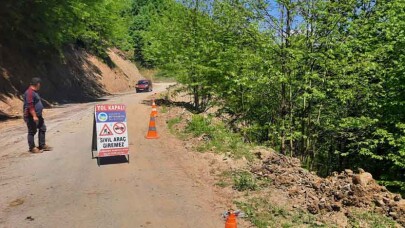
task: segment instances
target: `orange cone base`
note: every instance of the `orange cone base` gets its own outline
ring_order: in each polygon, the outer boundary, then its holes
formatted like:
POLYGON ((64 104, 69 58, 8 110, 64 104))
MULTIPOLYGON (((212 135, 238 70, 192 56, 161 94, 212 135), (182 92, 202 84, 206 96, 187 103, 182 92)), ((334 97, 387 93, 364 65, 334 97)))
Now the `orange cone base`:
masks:
POLYGON ((147 139, 159 139, 159 136, 150 136, 148 135, 144 137, 147 139))
POLYGON ((151 112, 149 126, 147 134, 145 137, 147 139, 156 139, 160 137, 158 135, 157 132, 155 119, 156 118, 152 116, 152 114, 151 112))

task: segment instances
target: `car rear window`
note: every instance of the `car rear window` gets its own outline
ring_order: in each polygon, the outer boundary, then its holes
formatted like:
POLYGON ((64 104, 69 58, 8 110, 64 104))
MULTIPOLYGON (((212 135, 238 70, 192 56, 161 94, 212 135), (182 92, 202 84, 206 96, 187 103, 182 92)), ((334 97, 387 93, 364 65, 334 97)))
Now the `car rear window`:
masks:
POLYGON ((148 84, 148 81, 138 81, 138 84, 148 84))

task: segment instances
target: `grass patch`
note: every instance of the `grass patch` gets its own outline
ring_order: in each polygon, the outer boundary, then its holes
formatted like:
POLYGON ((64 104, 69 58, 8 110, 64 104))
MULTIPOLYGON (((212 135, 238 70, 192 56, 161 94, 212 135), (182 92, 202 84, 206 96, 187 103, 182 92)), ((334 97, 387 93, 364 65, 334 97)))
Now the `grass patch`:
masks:
POLYGON ((225 187, 232 186, 235 190, 242 191, 253 191, 270 186, 271 182, 271 180, 267 178, 258 178, 253 174, 247 171, 241 170, 237 171, 225 171, 218 175, 217 178, 219 179, 216 185, 221 187, 225 187))
POLYGON ((169 129, 170 133, 174 135, 180 139, 183 140, 187 137, 185 134, 180 131, 176 129, 176 126, 182 122, 184 120, 180 117, 176 117, 171 119, 170 118, 167 122, 167 125, 169 129))
POLYGON ((175 130, 174 127, 174 126, 178 124, 183 120, 179 117, 175 117, 177 118, 173 118, 169 120, 168 121, 168 128, 171 130, 175 130))
POLYGON ((202 115, 193 115, 191 120, 188 124, 186 128, 186 132, 191 134, 195 137, 198 137, 204 135, 202 134, 211 135, 215 130, 211 123, 211 119, 203 117, 202 115))
MULTIPOLYGON (((201 141, 195 145, 195 149, 200 152, 212 151, 218 153, 226 154, 237 159, 243 157, 250 161, 254 160, 254 155, 250 151, 252 147, 248 144, 244 143, 242 138, 239 134, 231 132, 222 122, 214 122, 212 118, 197 114, 192 116, 191 120, 187 122, 184 130, 176 130, 175 126, 184 120, 178 117, 168 120, 168 127, 171 133, 174 134, 183 140, 189 136, 197 138, 197 137, 201 137, 201 141)), ((168 111, 167 108, 161 112, 163 113, 168 111)))
POLYGON ((224 171, 216 177, 220 178, 219 179, 216 185, 223 188, 230 186, 232 186, 233 183, 232 182, 233 172, 231 171, 224 171))
POLYGON ((384 228, 393 227, 391 228, 397 227, 395 222, 392 219, 380 214, 372 212, 357 211, 353 211, 349 219, 349 224, 353 227, 359 228, 363 227, 384 228))
MULTIPOLYGON (((265 197, 261 197, 259 198, 254 198, 250 199, 245 202, 235 202, 239 209, 245 212, 249 221, 259 228, 295 227, 336 227, 336 224, 331 224, 327 222, 318 220, 316 216, 302 210, 298 210, 290 211, 284 207, 275 205, 267 201, 265 197)), ((352 212, 349 218, 349 227, 362 228, 362 227, 383 228, 392 228, 397 227, 395 221, 383 215, 377 213, 358 210, 352 212)))
POLYGON ((242 191, 251 190, 253 191, 258 189, 258 186, 257 181, 253 174, 249 172, 245 171, 243 171, 235 174, 233 180, 233 186, 235 190, 242 191))
POLYGON ((230 186, 230 183, 223 180, 219 180, 221 181, 218 181, 215 185, 220 187, 223 188, 230 186))
POLYGON ((248 220, 253 223, 256 227, 261 228, 265 228, 272 227, 270 228, 289 227, 335 227, 331 224, 324 224, 320 222, 317 222, 316 217, 306 212, 302 211, 289 211, 283 207, 274 205, 269 202, 263 198, 253 198, 245 202, 235 202, 239 209, 245 212, 248 220))
POLYGON ((167 113, 168 111, 168 107, 163 105, 162 107, 161 105, 161 110, 159 111, 163 114, 167 113))
POLYGON ((185 132, 195 137, 203 137, 202 143, 196 146, 197 151, 203 152, 206 151, 213 151, 219 153, 225 153, 235 158, 240 158, 244 157, 250 161, 254 159, 253 155, 250 151, 251 148, 248 144, 244 143, 242 137, 238 134, 233 132, 227 128, 223 123, 219 122, 215 122, 209 117, 205 117, 201 115, 194 115, 187 125, 185 132))

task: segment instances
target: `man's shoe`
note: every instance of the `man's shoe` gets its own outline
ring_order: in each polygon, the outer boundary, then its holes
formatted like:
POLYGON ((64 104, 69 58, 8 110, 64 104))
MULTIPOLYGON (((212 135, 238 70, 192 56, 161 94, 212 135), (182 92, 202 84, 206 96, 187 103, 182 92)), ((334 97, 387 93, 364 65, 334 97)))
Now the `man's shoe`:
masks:
POLYGON ((32 153, 41 153, 44 151, 36 147, 33 148, 28 151, 32 153))
POLYGON ((39 148, 42 150, 45 151, 51 151, 54 149, 52 147, 48 145, 45 145, 39 148))

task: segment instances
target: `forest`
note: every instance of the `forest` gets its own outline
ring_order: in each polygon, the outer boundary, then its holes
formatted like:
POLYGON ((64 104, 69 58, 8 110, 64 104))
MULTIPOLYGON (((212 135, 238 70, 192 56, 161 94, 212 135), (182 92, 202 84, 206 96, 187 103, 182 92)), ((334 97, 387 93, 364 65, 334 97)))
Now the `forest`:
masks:
POLYGON ((281 153, 300 158, 308 169, 317 171, 321 176, 348 168, 355 169, 361 167, 371 172, 381 183, 396 191, 405 191, 405 33, 405 3, 399 0, 254 0, 230 0, 212 1, 208 0, 176 1, 154 0, 138 4, 135 17, 139 22, 135 34, 138 49, 137 60, 159 68, 166 74, 175 76, 185 86, 193 97, 195 112, 203 112, 214 106, 219 108, 219 115, 226 116, 229 127, 239 132, 247 143, 256 143, 274 148, 281 153))
POLYGON ((223 116, 229 128, 242 135, 246 143, 258 144, 271 147, 284 154, 300 158, 306 168, 325 175, 348 168, 355 169, 360 167, 372 173, 375 178, 392 190, 405 192, 405 3, 401 0, 166 0, 30 0, 6 0, 0 10, 1 19, 0 32, 2 42, 17 40, 36 50, 58 51, 66 45, 78 45, 88 49, 102 57, 106 47, 115 46, 131 54, 134 60, 144 67, 158 69, 161 74, 173 77, 185 87, 192 97, 195 113, 202 113, 214 107, 218 110, 218 116, 223 116))
POLYGON ((101 57, 105 56, 105 51, 107 47, 114 46, 126 51, 131 50, 131 37, 129 33, 131 0, 46 0, 3 0, 0 9, 0 16, 2 21, 0 25, 0 40, 5 44, 17 44, 20 48, 30 50, 45 55, 49 52, 60 51, 64 46, 72 44, 88 49, 101 57))

